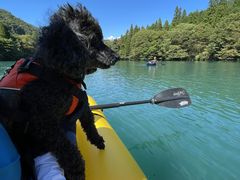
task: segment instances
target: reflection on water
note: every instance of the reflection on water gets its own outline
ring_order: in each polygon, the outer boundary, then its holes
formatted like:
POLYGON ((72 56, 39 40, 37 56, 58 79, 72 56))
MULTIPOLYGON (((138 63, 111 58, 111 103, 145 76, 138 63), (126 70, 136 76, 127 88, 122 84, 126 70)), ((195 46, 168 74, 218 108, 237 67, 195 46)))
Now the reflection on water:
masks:
MULTIPOLYGON (((239 170, 240 164, 240 95, 239 91, 240 83, 240 64, 219 62, 214 63, 196 62, 169 62, 165 65, 158 64, 156 67, 147 67, 144 62, 119 62, 113 67, 107 70, 99 70, 95 73, 86 77, 86 81, 88 88, 88 93, 94 97, 99 104, 104 103, 149 99, 159 92, 168 88, 177 87, 183 87, 188 91, 192 99, 192 106, 181 109, 169 109, 150 104, 117 108, 104 111, 109 121, 135 158, 150 180, 169 179, 177 180, 208 179, 214 180, 233 179, 240 179, 240 174, 239 170)), ((6 67, 6 63, 1 63, 0 70, 0 75, 2 74, 2 70, 6 67)))

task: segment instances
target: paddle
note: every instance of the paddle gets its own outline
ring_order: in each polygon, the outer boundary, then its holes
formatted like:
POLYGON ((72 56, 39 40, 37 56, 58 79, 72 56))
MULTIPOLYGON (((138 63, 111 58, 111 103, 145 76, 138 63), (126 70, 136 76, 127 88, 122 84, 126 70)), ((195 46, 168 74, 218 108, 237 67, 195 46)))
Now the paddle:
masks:
POLYGON ((133 105, 150 103, 152 104, 156 104, 160 106, 171 108, 180 108, 188 106, 191 104, 191 100, 188 94, 185 89, 181 88, 173 88, 171 89, 165 90, 159 93, 152 98, 148 100, 134 101, 126 102, 122 102, 107 104, 98 105, 90 106, 90 109, 105 109, 119 107, 124 106, 128 106, 133 105))

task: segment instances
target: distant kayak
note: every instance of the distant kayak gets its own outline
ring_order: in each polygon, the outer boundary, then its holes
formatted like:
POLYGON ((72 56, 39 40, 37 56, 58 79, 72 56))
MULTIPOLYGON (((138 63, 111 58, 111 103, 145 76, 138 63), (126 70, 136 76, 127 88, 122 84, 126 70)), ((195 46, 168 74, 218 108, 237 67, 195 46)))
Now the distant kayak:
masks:
POLYGON ((157 61, 153 60, 152 61, 148 61, 147 64, 147 66, 156 66, 157 65, 157 61))

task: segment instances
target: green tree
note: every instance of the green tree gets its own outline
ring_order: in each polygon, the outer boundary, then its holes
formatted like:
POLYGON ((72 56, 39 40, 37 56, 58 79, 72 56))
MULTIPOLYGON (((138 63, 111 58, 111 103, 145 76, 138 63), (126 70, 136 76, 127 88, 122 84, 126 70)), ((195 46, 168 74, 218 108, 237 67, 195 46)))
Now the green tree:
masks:
POLYGON ((160 17, 157 21, 156 30, 162 30, 163 27, 161 18, 160 17))
POLYGON ((181 22, 185 22, 186 16, 187 18, 187 13, 185 9, 184 9, 182 14, 181 21, 181 22))
POLYGON ((15 42, 11 39, 1 38, 0 36, 0 60, 3 61, 7 61, 16 60, 16 58, 17 58, 19 54, 16 48, 16 46, 15 42))
POLYGON ((240 58, 240 54, 239 41, 240 33, 239 29, 240 25, 240 21, 239 16, 240 18, 240 13, 234 13, 236 14, 232 14, 226 18, 225 18, 218 24, 213 36, 211 40, 217 43, 218 48, 217 57, 221 60, 236 60, 240 58))
POLYGON ((187 17, 187 13, 185 9, 184 9, 182 14, 182 18, 183 18, 187 17))
POLYGON ((166 30, 170 30, 168 29, 170 28, 168 20, 166 20, 163 27, 165 31, 166 30))
POLYGON ((173 26, 177 25, 180 21, 182 16, 182 11, 180 7, 179 9, 178 5, 175 9, 174 18, 173 16, 172 25, 173 26))
POLYGON ((7 29, 6 26, 4 26, 1 22, 0 25, 0 37, 4 38, 8 38, 6 39, 10 38, 10 34, 7 29))
POLYGON ((162 34, 163 33, 152 30, 141 30, 133 36, 132 40, 132 44, 131 50, 130 57, 137 60, 148 58, 150 58, 155 55, 157 55, 157 53, 158 45, 159 45, 162 38, 162 34))
POLYGON ((133 34, 136 34, 139 30, 140 32, 140 29, 136 24, 133 31, 133 34))

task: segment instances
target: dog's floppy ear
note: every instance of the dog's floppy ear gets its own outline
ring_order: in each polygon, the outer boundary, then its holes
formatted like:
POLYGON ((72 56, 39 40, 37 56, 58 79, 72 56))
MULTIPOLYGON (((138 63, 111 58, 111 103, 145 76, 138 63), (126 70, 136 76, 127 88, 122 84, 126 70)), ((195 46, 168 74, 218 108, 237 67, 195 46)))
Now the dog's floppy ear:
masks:
POLYGON ((81 70, 84 71, 85 64, 87 59, 89 58, 89 54, 86 48, 84 43, 79 40, 77 36, 67 24, 59 17, 53 17, 50 25, 41 29, 41 34, 39 39, 38 46, 35 58, 40 60, 44 67, 53 69, 60 73, 68 76, 73 79, 77 78, 81 70), (79 72, 75 72, 74 69, 77 71, 79 72))

